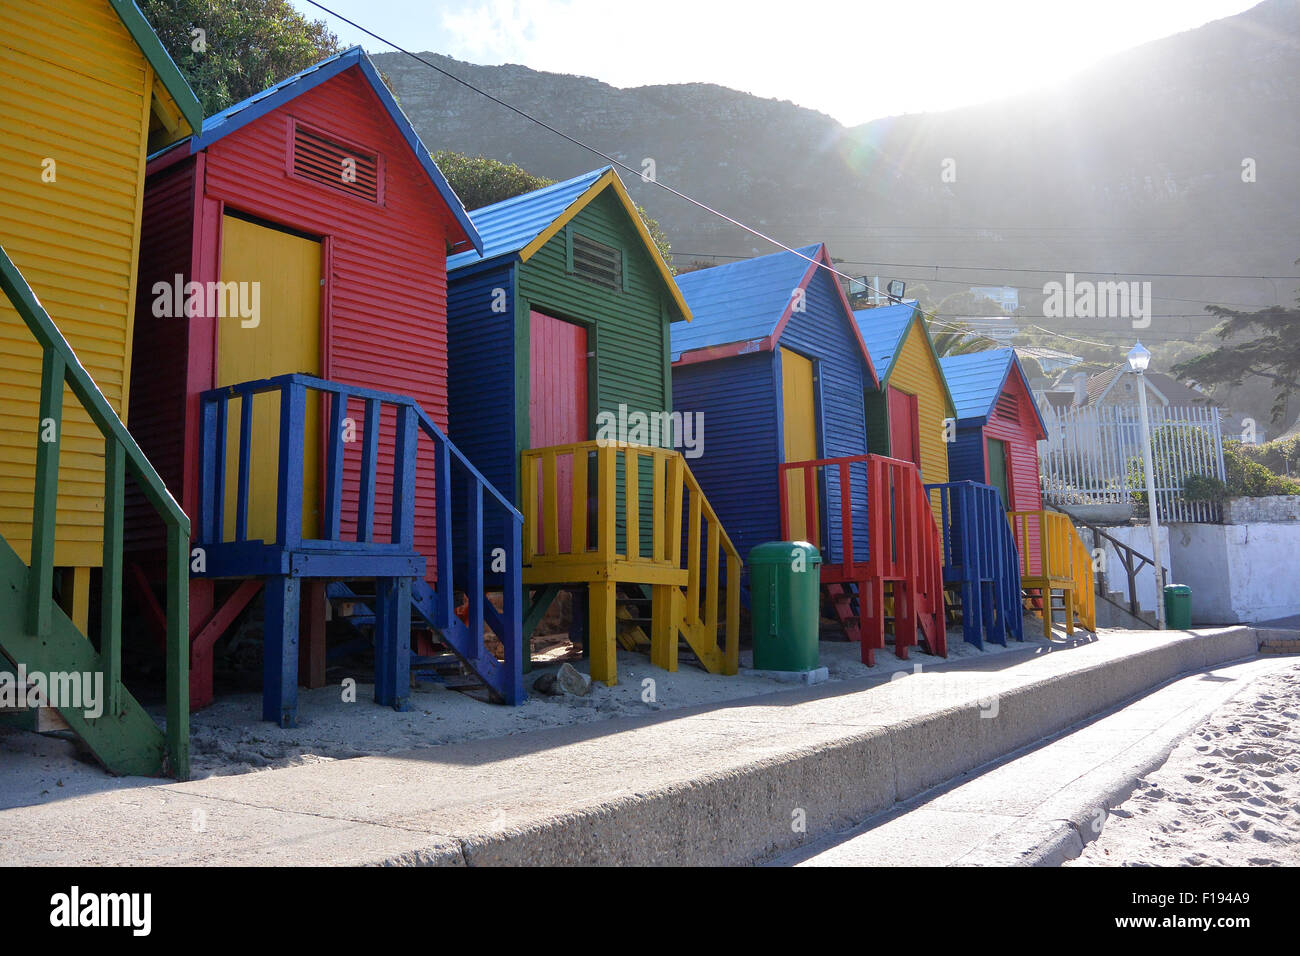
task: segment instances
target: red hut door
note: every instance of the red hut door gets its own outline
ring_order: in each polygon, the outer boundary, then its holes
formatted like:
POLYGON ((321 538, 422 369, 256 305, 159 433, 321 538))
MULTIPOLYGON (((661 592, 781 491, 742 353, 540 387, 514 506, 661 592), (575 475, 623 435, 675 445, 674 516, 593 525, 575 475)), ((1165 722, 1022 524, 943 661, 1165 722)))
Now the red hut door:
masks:
MULTIPOLYGON (((588 439, 588 389, 587 334, 585 328, 536 311, 530 311, 530 361, 529 442, 531 449, 582 442, 588 439)), ((573 496, 573 475, 572 458, 557 459, 557 497, 559 547, 562 552, 571 550, 570 520, 573 496)), ((537 514, 542 514, 541 502, 542 484, 538 481, 539 505, 537 514)), ((539 528, 537 541, 545 541, 544 530, 539 528)))
POLYGON ((911 462, 920 467, 920 444, 918 402, 916 396, 902 391, 892 386, 888 386, 890 454, 893 458, 911 462))

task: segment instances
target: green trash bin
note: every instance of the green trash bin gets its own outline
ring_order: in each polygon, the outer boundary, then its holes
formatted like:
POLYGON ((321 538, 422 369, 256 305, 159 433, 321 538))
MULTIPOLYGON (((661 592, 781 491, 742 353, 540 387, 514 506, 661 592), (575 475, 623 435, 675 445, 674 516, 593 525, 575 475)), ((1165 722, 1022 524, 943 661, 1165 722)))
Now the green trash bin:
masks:
POLYGON ((754 669, 778 671, 809 671, 819 667, 820 567, 823 560, 817 548, 806 542, 769 542, 754 547, 749 554, 754 660, 754 669))
POLYGON ((1189 586, 1177 584, 1172 584, 1164 587, 1165 619, 1166 629, 1187 630, 1191 628, 1191 590, 1189 586))

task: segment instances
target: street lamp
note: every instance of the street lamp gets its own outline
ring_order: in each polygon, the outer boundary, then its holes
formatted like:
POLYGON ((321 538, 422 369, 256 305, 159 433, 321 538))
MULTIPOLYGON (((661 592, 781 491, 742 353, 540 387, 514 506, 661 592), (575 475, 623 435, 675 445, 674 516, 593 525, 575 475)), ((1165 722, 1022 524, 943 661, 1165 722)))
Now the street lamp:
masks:
POLYGON ((1151 354, 1139 341, 1127 355, 1129 367, 1138 377, 1138 384, 1141 424, 1142 455, 1148 504, 1149 523, 1156 590, 1156 617, 1158 629, 1166 629, 1163 595, 1164 571, 1161 558, 1158 517, 1153 468, 1153 455, 1149 425, 1144 373, 1149 365, 1151 354))

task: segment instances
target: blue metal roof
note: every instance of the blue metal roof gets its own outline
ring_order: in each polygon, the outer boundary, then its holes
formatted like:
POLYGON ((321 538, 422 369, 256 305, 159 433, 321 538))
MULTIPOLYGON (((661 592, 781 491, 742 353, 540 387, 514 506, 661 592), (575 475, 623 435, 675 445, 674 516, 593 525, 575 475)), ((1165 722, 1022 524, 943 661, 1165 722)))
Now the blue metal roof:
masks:
POLYGON ((447 266, 449 272, 502 256, 518 254, 587 192, 612 167, 606 166, 572 179, 513 197, 473 211, 471 217, 483 241, 480 252, 468 251, 448 257, 447 266))
POLYGON ((959 421, 974 419, 985 420, 990 413, 1005 383, 1015 352, 1008 347, 986 351, 942 357, 940 363, 955 404, 959 421))
POLYGON ((429 178, 476 249, 482 249, 482 241, 464 206, 439 169, 408 119, 383 82, 373 64, 360 46, 353 46, 205 119, 200 133, 188 140, 190 153, 199 151, 354 66, 359 68, 429 178))
MULTIPOLYGON (((995 403, 1013 369, 1021 378, 1027 391, 1032 396, 1028 381, 1013 348, 1002 348, 980 352, 949 356, 940 359, 940 364, 956 407, 959 424, 984 424, 992 412, 995 403)), ((1040 411, 1031 396, 1030 402, 1042 433, 1046 435, 1046 428, 1040 411)))
POLYGON ((915 302, 904 302, 899 304, 868 309, 855 310, 854 315, 877 373, 883 378, 887 376, 916 312, 915 302))
POLYGON ((694 317, 691 325, 677 324, 672 329, 671 349, 673 362, 689 351, 768 337, 774 333, 792 301, 794 293, 814 266, 808 259, 815 259, 821 246, 813 243, 796 251, 807 258, 786 251, 700 270, 677 276, 676 281, 694 317))

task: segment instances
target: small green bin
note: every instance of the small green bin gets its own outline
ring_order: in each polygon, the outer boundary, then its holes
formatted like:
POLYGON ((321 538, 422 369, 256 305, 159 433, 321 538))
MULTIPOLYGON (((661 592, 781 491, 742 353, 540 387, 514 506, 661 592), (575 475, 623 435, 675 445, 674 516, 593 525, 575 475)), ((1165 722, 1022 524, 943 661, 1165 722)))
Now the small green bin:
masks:
POLYGON ((1191 590, 1189 586, 1177 584, 1172 584, 1164 587, 1165 621, 1167 629, 1188 630, 1191 626, 1191 590))
POLYGON ((806 542, 769 542, 754 547, 749 554, 754 660, 754 669, 780 671, 808 671, 819 667, 820 567, 823 560, 817 548, 806 542))

